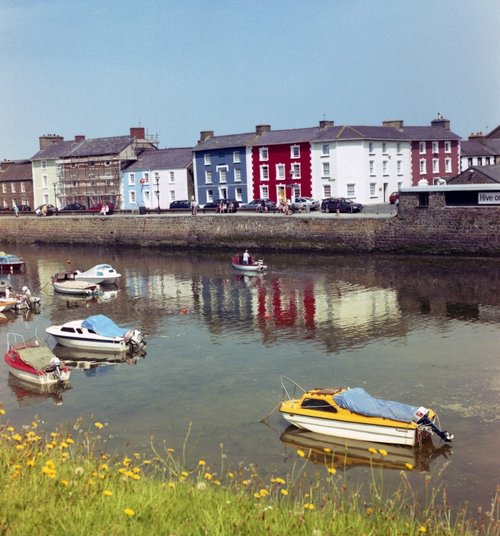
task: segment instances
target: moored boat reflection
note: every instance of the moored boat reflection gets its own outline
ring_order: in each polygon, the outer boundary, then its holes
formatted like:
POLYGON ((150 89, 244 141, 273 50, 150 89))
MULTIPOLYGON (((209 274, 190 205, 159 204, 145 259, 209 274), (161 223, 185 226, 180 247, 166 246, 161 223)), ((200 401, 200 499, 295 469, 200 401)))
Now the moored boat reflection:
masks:
POLYGON ((14 395, 17 402, 20 407, 33 405, 44 402, 50 398, 56 405, 61 405, 63 402, 63 393, 73 388, 68 384, 36 385, 32 383, 25 382, 14 376, 9 373, 8 381, 8 385, 14 395))

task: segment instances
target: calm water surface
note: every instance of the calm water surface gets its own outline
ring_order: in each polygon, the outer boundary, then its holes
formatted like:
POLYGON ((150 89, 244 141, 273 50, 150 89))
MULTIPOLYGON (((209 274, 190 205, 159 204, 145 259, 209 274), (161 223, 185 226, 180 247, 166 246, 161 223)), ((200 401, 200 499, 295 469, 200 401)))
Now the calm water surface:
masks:
MULTIPOLYGON (((498 415, 500 323, 500 260, 292 256, 266 254, 264 261, 271 267, 266 275, 242 276, 232 271, 228 255, 174 254, 155 251, 130 250, 118 253, 96 248, 42 248, 26 246, 8 249, 27 260, 27 274, 11 276, 15 289, 27 283, 42 299, 41 314, 1 315, 0 334, 5 348, 7 332, 43 335, 47 326, 99 313, 110 316, 118 324, 142 329, 147 335, 147 357, 136 362, 73 370, 70 389, 57 398, 16 384, 4 365, 0 368, 0 398, 11 422, 27 424, 36 415, 47 421, 49 428, 82 417, 90 424, 97 420, 104 422, 114 448, 148 451, 150 442, 180 451, 189 429, 188 458, 193 464, 202 456, 215 466, 220 459, 221 444, 227 456, 226 464, 256 463, 260 474, 287 474, 296 462, 297 437, 285 432, 286 424, 275 411, 262 423, 282 398, 280 375, 290 376, 304 388, 323 386, 361 386, 375 396, 434 408, 438 412, 442 426, 456 435, 451 449, 444 448, 435 440, 435 448, 388 450, 384 480, 390 486, 399 484, 405 460, 416 467, 406 474, 416 489, 423 489, 426 475, 446 487, 450 503, 488 506, 499 480, 497 453, 499 446, 498 415), (73 268, 87 269, 99 262, 109 262, 123 275, 118 289, 93 302, 54 295, 49 275, 66 267, 69 259, 73 268)), ((348 453, 346 470, 338 469, 336 478, 358 482, 370 480, 365 447, 348 453)), ((323 460, 323 445, 306 438, 306 447, 313 449, 311 464, 323 460)), ((68 350, 55 349, 60 357, 74 358, 68 350)))

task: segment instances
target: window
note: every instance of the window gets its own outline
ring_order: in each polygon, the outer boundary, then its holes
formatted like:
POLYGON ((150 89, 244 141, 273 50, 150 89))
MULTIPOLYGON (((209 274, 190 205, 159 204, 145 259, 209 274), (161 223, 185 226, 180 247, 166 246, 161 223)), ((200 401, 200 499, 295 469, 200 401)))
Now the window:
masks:
POLYGON ((242 189, 241 187, 237 187, 235 190, 235 199, 238 201, 242 201, 242 189))
POLYGON ((426 172, 426 161, 425 159, 421 159, 419 162, 420 166, 420 174, 425 174, 426 172))
POLYGON ((403 173, 402 168, 402 161, 400 160, 398 160, 396 164, 397 170, 397 174, 400 175, 403 173))
POLYGON ((204 157, 204 164, 206 165, 210 165, 211 163, 211 155, 209 154, 205 154, 204 157))
POLYGON ((478 166, 482 166, 483 165, 482 158, 483 157, 478 157, 477 160, 477 164, 478 166))
POLYGON ((300 179, 301 175, 301 165, 299 164, 292 164, 292 170, 291 168, 292 174, 292 179, 300 179))
POLYGON ((347 191, 347 197, 355 197, 355 184, 351 183, 346 185, 347 191))
POLYGON ((144 190, 142 193, 143 199, 146 206, 150 206, 151 204, 151 199, 150 190, 144 190))
POLYGON ((48 168, 47 167, 47 163, 46 160, 42 160, 41 164, 41 168, 44 169, 48 168))
POLYGON ((433 173, 439 173, 439 159, 437 158, 433 158, 432 163, 432 169, 433 173))
POLYGON ((368 146, 369 152, 371 154, 375 153, 374 152, 373 148, 373 144, 371 141, 368 146))
POLYGON ((16 193, 16 187, 15 183, 11 183, 11 193, 16 193))
POLYGON ((451 142, 449 141, 445 141, 444 144, 445 151, 446 153, 450 153, 451 151, 451 142))
POLYGON ((323 162, 322 165, 322 178, 329 178, 330 176, 330 163, 328 162, 323 162))
POLYGON ((266 199, 270 198, 269 197, 269 190, 268 186, 261 186, 260 188, 261 198, 266 199))
POLYGON ((322 147, 322 155, 326 156, 330 154, 330 145, 328 144, 323 144, 322 147))
POLYGON ((21 187, 21 193, 26 193, 26 187, 24 182, 21 182, 20 189, 21 187))
POLYGON ((420 192, 419 195, 419 206, 422 207, 428 207, 429 203, 429 192, 420 192))
POLYGON ((401 152, 401 143, 398 142, 397 145, 397 149, 396 149, 398 154, 402 153, 401 152))
POLYGON ((445 161, 445 172, 447 173, 451 173, 452 171, 451 158, 446 158, 445 161))
POLYGON ((426 143, 424 142, 419 142, 419 153, 421 154, 425 154, 426 150, 426 143))
POLYGON ((439 142, 437 141, 433 141, 432 144, 432 153, 437 154, 439 151, 439 142))
POLYGON ((293 145, 290 147, 291 151, 291 158, 299 158, 300 156, 300 146, 298 145, 293 145))
POLYGON ((136 191, 134 190, 130 190, 129 193, 129 203, 132 204, 136 204, 136 191))
POLYGON ((48 186, 48 179, 47 175, 42 175, 41 180, 42 178, 42 186, 43 188, 47 188, 48 186))
POLYGON ((376 195, 376 183, 374 182, 372 183, 370 183, 370 197, 375 197, 376 195))
MULTIPOLYGON (((485 157, 485 161, 486 165, 490 165, 490 157, 485 157)), ((23 183, 22 184, 23 186, 23 183)))
POLYGON ((160 176, 159 172, 155 172, 154 175, 155 179, 155 183, 158 184, 159 184, 160 176))
POLYGON ((233 163, 239 163, 241 162, 240 153, 239 151, 233 151, 233 163))
POLYGON ((468 159, 468 167, 472 167, 473 165, 473 159, 474 158, 470 157, 468 159))
POLYGON ((387 160, 383 160, 382 165, 382 169, 383 175, 388 175, 388 162, 387 160))
MULTIPOLYGON (((149 172, 145 172, 143 173, 143 177, 144 181, 143 184, 149 184, 150 182, 149 172)), ((159 173, 156 172, 155 175, 156 178, 158 176, 159 179, 159 173)))
POLYGON ((213 190, 209 189, 208 191, 207 189, 207 202, 212 202, 213 200, 213 190))
POLYGON ((261 165, 260 168, 260 179, 263 180, 269 180, 269 167, 266 165, 261 165))
POLYGON ((373 160, 370 160, 369 163, 369 173, 370 175, 374 175, 374 164, 375 164, 373 160))
POLYGON ((259 157, 260 161, 267 161, 268 159, 268 148, 266 147, 260 147, 259 150, 259 157))
POLYGON ((175 195, 175 190, 170 190, 169 192, 170 202, 176 201, 175 200, 176 196, 175 195))
POLYGON ((241 169, 237 168, 235 168, 234 171, 234 181, 237 182, 241 182, 241 169))
POLYGON ((211 184, 212 182, 212 172, 208 170, 206 170, 205 173, 205 183, 207 184, 211 184))
POLYGON ((330 184, 327 184, 323 185, 323 198, 328 198, 332 196, 331 187, 331 185, 330 184))
POLYGON ((226 166, 218 166, 217 169, 219 176, 219 182, 222 183, 226 183, 227 181, 227 177, 228 167, 226 166))
POLYGON ((382 153, 385 154, 387 153, 387 143, 383 142, 385 143, 382 143, 382 153))
POLYGON ((129 179, 128 184, 131 185, 135 185, 135 173, 129 173, 129 179))
POLYGON ((277 180, 284 180, 285 178, 285 165, 283 164, 277 164, 276 167, 276 174, 277 180))
POLYGON ((175 181, 175 175, 174 171, 170 171, 169 174, 169 179, 170 183, 174 183, 175 181))
POLYGON ((334 407, 327 402, 327 400, 313 399, 304 399, 301 405, 302 408, 310 408, 316 410, 332 413, 336 413, 338 411, 334 407))

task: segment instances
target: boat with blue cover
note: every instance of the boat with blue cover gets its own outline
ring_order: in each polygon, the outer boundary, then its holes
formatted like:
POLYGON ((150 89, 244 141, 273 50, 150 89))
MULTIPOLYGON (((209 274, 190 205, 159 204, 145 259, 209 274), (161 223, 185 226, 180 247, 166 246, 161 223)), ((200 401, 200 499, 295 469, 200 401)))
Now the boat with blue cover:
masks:
POLYGON ((288 398, 281 402, 279 410, 289 423, 297 427, 318 433, 342 438, 381 443, 413 446, 430 434, 435 434, 446 442, 451 442, 453 436, 446 431, 442 431, 437 425, 437 415, 435 411, 421 406, 415 406, 394 401, 375 398, 361 388, 346 388, 342 387, 318 388, 305 391, 289 378, 282 377, 282 386, 288 398), (288 393, 284 380, 287 380, 303 391, 303 395, 297 398, 288 393))
POLYGON ((47 333, 53 336, 57 343, 64 347, 86 350, 110 352, 126 352, 137 353, 143 351, 145 347, 144 335, 140 330, 121 327, 116 324, 107 316, 101 314, 87 317, 86 319, 74 320, 58 326, 52 326, 46 329, 47 333))

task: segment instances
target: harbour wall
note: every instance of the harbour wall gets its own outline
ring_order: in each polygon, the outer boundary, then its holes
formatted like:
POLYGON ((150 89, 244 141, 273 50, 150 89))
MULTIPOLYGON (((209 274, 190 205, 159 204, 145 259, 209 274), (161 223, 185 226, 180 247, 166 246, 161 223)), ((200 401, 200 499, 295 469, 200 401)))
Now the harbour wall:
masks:
POLYGON ((31 215, 18 217, 6 216, 0 218, 1 249, 9 249, 7 244, 76 244, 115 247, 154 247, 168 249, 233 250, 245 247, 260 250, 336 253, 386 253, 443 255, 500 256, 500 207, 464 208, 458 207, 439 210, 404 210, 397 216, 382 217, 331 215, 322 218, 315 215, 252 215, 241 213, 234 215, 149 214, 143 215, 128 214, 103 217, 97 215, 36 217, 31 215))

